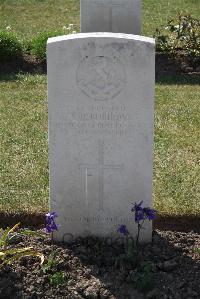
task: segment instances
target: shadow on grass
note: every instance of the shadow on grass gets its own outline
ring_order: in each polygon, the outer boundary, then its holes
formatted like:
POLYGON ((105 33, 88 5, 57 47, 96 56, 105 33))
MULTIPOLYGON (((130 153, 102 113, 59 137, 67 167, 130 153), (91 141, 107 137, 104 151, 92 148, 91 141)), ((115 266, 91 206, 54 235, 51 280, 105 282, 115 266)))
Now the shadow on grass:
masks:
MULTIPOLYGON (((200 215, 191 215, 187 216, 183 215, 177 216, 164 215, 160 216, 160 214, 155 221, 153 223, 153 228, 155 229, 177 231, 188 232, 192 231, 200 234, 200 215)), ((20 222, 22 226, 31 226, 36 228, 40 228, 44 227, 45 221, 45 214, 43 213, 35 213, 29 214, 25 212, 19 213, 8 213, 0 212, 0 227, 6 228, 5 227, 14 225, 19 222, 20 222)))
POLYGON ((18 75, 21 74, 33 74, 31 75, 38 74, 46 74, 46 64, 45 62, 41 62, 37 60, 32 58, 32 57, 27 55, 26 57, 21 57, 17 59, 9 61, 4 63, 0 63, 0 81, 14 81, 18 79, 18 75))
POLYGON ((0 212, 0 227, 5 229, 5 228, 9 226, 10 227, 14 226, 15 224, 20 222, 21 226, 28 226, 38 228, 43 228, 45 224, 45 214, 43 213, 31 213, 29 214, 25 212, 19 213, 8 213, 0 212))
MULTIPOLYGON (((200 72, 196 72, 194 71, 190 73, 183 73, 181 67, 181 63, 178 59, 172 58, 165 54, 161 53, 156 53, 156 83, 166 85, 178 85, 176 84, 185 85, 198 85, 200 82, 200 72)), ((6 63, 0 64, 0 81, 14 81, 18 79, 18 74, 46 74, 47 68, 46 63, 38 60, 27 54, 26 56, 10 61, 6 63)))
POLYGON ((178 73, 172 74, 167 74, 157 73, 156 76, 156 82, 157 84, 168 85, 199 85, 200 83, 200 75, 195 73, 187 74, 176 74, 178 73))
MULTIPOLYGON (((159 72, 156 76, 156 82, 157 84, 166 85, 199 85, 200 83, 200 75, 196 74, 173 74, 175 75, 169 74, 159 74, 159 72)), ((0 81, 5 82, 11 81, 15 81, 19 79, 19 75, 28 75, 26 74, 39 75, 46 74, 46 72, 44 71, 38 71, 37 69, 33 72, 24 72, 20 71, 15 73, 16 72, 8 73, 4 73, 0 72, 0 81)))
POLYGON ((19 73, 0 73, 0 81, 5 82, 10 82, 15 81, 19 79, 19 73))
POLYGON ((161 216, 158 216, 156 220, 154 221, 153 226, 154 229, 158 229, 168 231, 166 230, 177 231, 188 232, 192 231, 200 234, 200 215, 190 215, 186 216, 184 215, 176 216, 165 215, 161 216))
POLYGON ((191 66, 189 60, 188 62, 187 57, 183 57, 181 58, 179 57, 175 58, 163 53, 156 53, 156 83, 158 84, 169 85, 198 85, 200 82, 200 75, 198 62, 194 67, 191 66))

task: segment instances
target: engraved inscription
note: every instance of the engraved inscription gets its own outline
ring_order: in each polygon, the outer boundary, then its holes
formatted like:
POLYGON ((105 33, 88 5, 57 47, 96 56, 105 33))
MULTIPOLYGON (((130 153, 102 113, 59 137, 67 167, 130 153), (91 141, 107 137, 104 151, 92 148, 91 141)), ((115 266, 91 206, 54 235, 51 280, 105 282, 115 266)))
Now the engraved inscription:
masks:
POLYGON ((111 223, 119 225, 117 224, 121 223, 125 223, 129 221, 133 222, 132 221, 132 217, 114 217, 92 216, 76 217, 71 218, 64 216, 64 220, 69 223, 76 222, 80 222, 84 223, 86 222, 90 222, 95 224, 96 223, 103 223, 103 222, 107 223, 111 223))
POLYGON ((81 164, 80 163, 79 168, 84 170, 85 172, 85 197, 86 205, 88 205, 88 170, 90 170, 96 168, 98 169, 98 190, 99 210, 103 211, 104 195, 104 171, 107 169, 116 170, 120 170, 124 169, 124 165, 122 164, 105 164, 104 161, 104 142, 101 140, 99 140, 98 143, 98 164, 81 164))
POLYGON ((125 106, 126 105, 110 105, 106 103, 106 107, 104 103, 100 104, 92 104, 88 106, 83 105, 79 105, 71 107, 68 104, 63 110, 65 112, 63 116, 63 120, 57 120, 55 126, 58 130, 66 135, 71 134, 85 135, 95 134, 93 135, 100 134, 105 135, 122 137, 127 135, 130 130, 130 126, 129 122, 130 116, 125 106))
POLYGON ((81 62, 77 70, 77 83, 80 89, 84 94, 93 99, 99 101, 103 101, 115 98, 124 88, 126 80, 125 79, 125 70, 123 65, 121 61, 116 57, 111 58, 109 57, 100 56, 90 57, 86 56, 81 62))

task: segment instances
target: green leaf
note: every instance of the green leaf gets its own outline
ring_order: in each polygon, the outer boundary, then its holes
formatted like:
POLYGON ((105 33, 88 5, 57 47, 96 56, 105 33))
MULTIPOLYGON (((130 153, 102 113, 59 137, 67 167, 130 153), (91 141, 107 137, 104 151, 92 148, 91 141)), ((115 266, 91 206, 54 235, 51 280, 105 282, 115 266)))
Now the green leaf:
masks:
POLYGON ((44 261, 44 255, 36 251, 30 250, 28 250, 32 247, 30 247, 26 248, 18 249, 18 253, 17 250, 15 252, 11 250, 10 250, 5 254, 12 255, 12 254, 14 255, 9 258, 4 258, 4 262, 0 265, 0 269, 3 265, 7 264, 11 264, 12 262, 17 260, 21 258, 21 257, 28 256, 32 256, 39 257, 40 259, 40 264, 42 265, 44 261))
POLYGON ((5 246, 6 240, 8 236, 10 229, 10 227, 8 227, 3 233, 1 237, 0 244, 0 246, 5 246))
POLYGON ((37 236, 45 238, 45 234, 42 233, 37 231, 30 230, 24 229, 26 230, 20 231, 21 236, 22 235, 26 235, 31 236, 29 235, 33 236, 37 236))
POLYGON ((50 281, 53 285, 57 286, 64 283, 65 279, 64 274, 63 272, 57 272, 51 276, 50 281))
POLYGON ((5 253, 4 252, 0 252, 0 259, 4 259, 5 255, 5 253))
POLYGON ((1 247, 2 245, 5 249, 7 245, 7 239, 10 233, 14 232, 18 227, 19 227, 20 223, 15 224, 12 228, 8 227, 3 233, 1 237, 0 244, 1 247))
POLYGON ((13 255, 19 253, 21 253, 29 251, 33 249, 33 247, 26 247, 24 248, 10 249, 5 251, 5 254, 8 255, 13 255))
POLYGON ((53 269, 53 267, 57 265, 58 263, 59 262, 55 259, 56 257, 57 255, 58 257, 58 252, 56 251, 54 252, 52 252, 49 257, 46 263, 43 265, 42 270, 45 274, 46 273, 53 269))

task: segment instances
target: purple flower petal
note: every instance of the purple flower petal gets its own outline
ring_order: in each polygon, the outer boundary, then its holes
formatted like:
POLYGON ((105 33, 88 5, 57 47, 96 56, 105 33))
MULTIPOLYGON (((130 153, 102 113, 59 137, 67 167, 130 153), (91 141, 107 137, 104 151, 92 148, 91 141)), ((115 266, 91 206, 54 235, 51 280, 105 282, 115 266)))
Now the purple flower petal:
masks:
POLYGON ((140 221, 142 221, 146 219, 150 220, 154 220, 156 217, 156 212, 155 210, 148 207, 142 208, 143 201, 142 201, 138 204, 135 203, 134 207, 130 210, 133 212, 135 212, 135 221, 136 223, 140 223, 140 221))
POLYGON ((129 234, 129 232, 126 227, 126 225, 120 225, 117 231, 122 234, 125 235, 129 234))
POLYGON ((58 230, 58 227, 55 222, 55 218, 58 217, 58 216, 56 212, 49 212, 51 213, 47 213, 46 216, 46 232, 49 233, 54 232, 52 231, 58 230))
POLYGON ((147 219, 150 221, 155 219, 156 217, 156 210, 152 209, 148 207, 143 209, 147 219))

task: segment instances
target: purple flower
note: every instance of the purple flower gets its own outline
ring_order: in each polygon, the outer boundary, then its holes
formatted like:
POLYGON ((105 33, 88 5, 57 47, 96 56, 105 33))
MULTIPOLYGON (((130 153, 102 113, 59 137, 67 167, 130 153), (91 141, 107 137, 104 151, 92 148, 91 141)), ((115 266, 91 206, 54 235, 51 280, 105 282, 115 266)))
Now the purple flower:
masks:
POLYGON ((146 219, 145 218, 144 211, 142 207, 141 207, 143 203, 143 201, 142 201, 138 204, 135 203, 135 206, 130 210, 133 212, 135 212, 135 222, 138 223, 142 220, 146 219))
POLYGON ((46 226, 45 228, 47 233, 50 233, 56 230, 58 230, 58 227, 55 222, 55 218, 59 216, 55 213, 57 212, 49 212, 51 213, 47 213, 46 216, 46 226))
POLYGON ((129 234, 129 232, 126 227, 126 225, 120 225, 117 231, 118 232, 124 235, 125 235, 129 234))
POLYGON ((156 217, 156 212, 155 210, 148 207, 144 207, 144 208, 142 207, 143 201, 142 201, 138 204, 135 203, 134 207, 130 210, 133 212, 135 212, 135 221, 136 223, 140 223, 140 221, 147 219, 150 221, 150 220, 154 220, 156 217))
POLYGON ((152 209, 148 207, 143 209, 147 219, 150 221, 155 219, 156 217, 156 210, 152 209))

